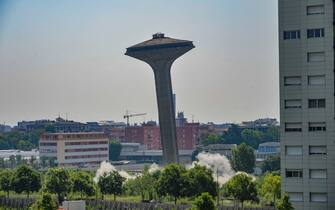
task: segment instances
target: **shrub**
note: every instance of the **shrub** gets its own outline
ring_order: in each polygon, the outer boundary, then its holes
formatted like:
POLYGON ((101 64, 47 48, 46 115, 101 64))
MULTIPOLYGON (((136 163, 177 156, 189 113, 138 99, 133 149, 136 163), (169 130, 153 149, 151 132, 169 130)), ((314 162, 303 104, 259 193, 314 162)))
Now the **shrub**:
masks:
POLYGON ((206 192, 204 193, 203 193, 195 199, 195 201, 192 210, 216 210, 215 204, 212 196, 207 192, 206 192))

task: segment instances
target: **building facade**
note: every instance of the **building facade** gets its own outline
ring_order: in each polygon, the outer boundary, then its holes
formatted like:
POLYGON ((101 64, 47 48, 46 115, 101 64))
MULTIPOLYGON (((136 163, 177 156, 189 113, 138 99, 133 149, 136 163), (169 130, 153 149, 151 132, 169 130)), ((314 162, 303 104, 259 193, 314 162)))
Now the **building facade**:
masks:
POLYGON ((280 154, 280 142, 267 142, 259 144, 258 148, 256 152, 256 160, 257 162, 261 162, 272 156, 279 156, 280 154))
POLYGON ((93 169, 98 167, 102 161, 107 161, 109 158, 109 142, 107 137, 104 133, 100 132, 88 132, 86 133, 46 133, 41 136, 39 144, 40 158, 46 157, 49 158, 55 158, 57 161, 59 167, 72 168, 84 168, 93 169))
POLYGON ((334 1, 330 0, 279 0, 279 29, 280 83, 281 161, 282 192, 287 192, 296 210, 335 210, 335 163, 334 84, 334 1))
MULTIPOLYGON (((144 124, 136 126, 130 126, 125 128, 125 142, 139 143, 145 145, 148 150, 162 150, 160 135, 160 128, 156 124, 150 123, 146 123, 148 124, 144 124)), ((176 128, 178 149, 181 150, 191 150, 195 149, 197 143, 199 138, 199 123, 184 123, 184 125, 176 128)))

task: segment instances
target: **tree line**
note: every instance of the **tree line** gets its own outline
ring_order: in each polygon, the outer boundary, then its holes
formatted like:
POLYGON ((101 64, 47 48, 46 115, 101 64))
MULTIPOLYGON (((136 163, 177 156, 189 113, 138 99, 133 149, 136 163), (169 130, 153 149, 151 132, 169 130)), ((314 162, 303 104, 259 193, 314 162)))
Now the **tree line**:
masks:
POLYGON ((5 133, 0 133, 0 149, 3 150, 12 149, 16 149, 26 151, 28 151, 38 147, 39 140, 41 133, 45 130, 34 130, 25 132, 21 131, 13 131, 5 133))
POLYGON ((171 164, 160 170, 152 170, 146 167, 142 174, 133 175, 135 178, 127 179, 122 176, 116 171, 106 172, 96 179, 93 178, 94 174, 86 171, 76 170, 70 170, 62 168, 50 168, 47 172, 41 173, 29 166, 22 165, 13 170, 5 169, 0 172, 0 188, 9 198, 11 191, 20 194, 24 194, 28 197, 33 193, 41 195, 34 205, 47 205, 56 206, 56 199, 60 203, 71 194, 76 194, 81 199, 105 199, 105 195, 113 195, 114 200, 119 196, 123 195, 126 196, 137 195, 141 196, 141 200, 145 202, 152 200, 163 202, 170 199, 175 203, 182 198, 188 198, 194 200, 195 206, 208 205, 214 205, 213 198, 237 200, 243 206, 246 201, 258 203, 263 202, 268 203, 273 205, 281 202, 285 202, 284 197, 281 200, 280 185, 280 175, 268 173, 264 178, 256 180, 245 173, 239 173, 222 186, 215 181, 213 171, 204 166, 196 165, 189 169, 177 164, 171 164))
POLYGON ((273 126, 268 128, 263 131, 254 129, 248 129, 242 128, 237 125, 233 124, 229 129, 226 133, 225 131, 222 135, 208 134, 210 135, 204 135, 200 137, 200 142, 202 146, 206 146, 212 144, 238 144, 245 143, 255 149, 257 149, 259 144, 261 143, 268 142, 278 142, 280 137, 279 133, 280 135, 279 126, 273 126))

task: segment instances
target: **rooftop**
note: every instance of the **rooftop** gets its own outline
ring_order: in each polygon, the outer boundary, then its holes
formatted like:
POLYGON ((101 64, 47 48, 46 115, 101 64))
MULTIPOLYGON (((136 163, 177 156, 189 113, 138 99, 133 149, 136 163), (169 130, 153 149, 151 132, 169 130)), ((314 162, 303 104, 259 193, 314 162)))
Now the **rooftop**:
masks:
POLYGON ((265 147, 263 146, 272 147, 280 147, 280 142, 267 142, 259 144, 259 147, 265 147))

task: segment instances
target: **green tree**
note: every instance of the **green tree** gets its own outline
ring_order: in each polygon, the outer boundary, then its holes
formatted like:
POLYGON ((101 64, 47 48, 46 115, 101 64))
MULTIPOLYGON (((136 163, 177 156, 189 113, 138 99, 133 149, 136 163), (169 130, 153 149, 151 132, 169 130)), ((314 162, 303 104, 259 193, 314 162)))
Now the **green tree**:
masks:
POLYGON ((5 192, 7 193, 7 197, 9 197, 9 192, 13 189, 12 185, 13 173, 11 170, 5 169, 7 170, 2 170, 0 173, 0 189, 5 192))
POLYGON ((25 140, 20 140, 16 146, 17 149, 25 151, 29 151, 37 147, 30 142, 25 140))
POLYGON ((242 131, 241 135, 245 143, 249 145, 255 149, 257 149, 263 137, 263 133, 260 131, 248 129, 246 129, 242 131))
POLYGON ((39 138, 43 130, 35 130, 26 132, 18 131, 14 131, 4 134, 2 138, 4 142, 4 147, 7 147, 7 149, 13 149, 30 150, 38 147, 38 144, 39 138))
POLYGON ((0 136, 0 150, 5 150, 10 149, 10 145, 9 144, 6 140, 6 138, 5 140, 2 136, 2 139, 0 136))
POLYGON ((263 173, 268 172, 279 171, 280 169, 280 156, 278 155, 276 156, 271 156, 265 159, 263 163, 261 164, 261 168, 263 173))
POLYGON ((192 209, 193 210, 216 210, 215 203, 212 196, 209 193, 205 192, 203 193, 195 199, 192 209))
POLYGON ((138 179, 140 177, 138 177, 134 179, 130 179, 125 182, 123 186, 123 191, 125 195, 133 196, 137 195, 141 195, 142 202, 144 199, 144 192, 143 194, 141 193, 145 190, 142 189, 138 179))
POLYGON ((213 172, 212 170, 205 167, 206 166, 194 165, 196 166, 192 168, 187 171, 187 181, 188 179, 187 192, 188 196, 200 196, 203 192, 207 192, 213 197, 217 195, 217 184, 214 180, 213 176, 213 172))
POLYGON ((149 200, 152 200, 155 192, 156 191, 155 189, 159 177, 155 176, 155 173, 150 173, 149 169, 150 168, 146 167, 145 168, 141 176, 140 176, 135 179, 138 183, 139 184, 139 188, 138 190, 140 193, 143 201, 146 197, 147 194, 149 200))
POLYGON ((261 188, 262 195, 265 197, 271 197, 272 199, 272 203, 274 206, 276 202, 276 198, 280 198, 281 190, 281 181, 280 176, 271 174, 267 174, 264 179, 264 181, 261 188))
POLYGON ((53 124, 49 124, 45 126, 45 132, 50 133, 55 133, 56 132, 56 128, 53 124))
POLYGON ((93 179, 89 173, 84 171, 75 171, 71 173, 72 191, 73 192, 79 192, 81 196, 82 199, 84 193, 86 196, 90 196, 94 195, 95 191, 94 186, 93 179))
POLYGON ((103 174, 99 179, 98 182, 98 186, 102 194, 102 200, 104 197, 104 195, 109 194, 113 194, 114 198, 114 202, 116 199, 116 195, 120 195, 122 193, 122 189, 123 183, 125 180, 125 178, 120 175, 117 171, 111 171, 113 172, 103 174))
POLYGON ((39 172, 38 172, 30 167, 25 165, 21 165, 16 169, 14 173, 12 182, 14 191, 17 193, 27 192, 27 196, 29 199, 29 194, 32 192, 38 192, 41 187, 41 178, 39 172))
POLYGON ((224 140, 225 139, 224 143, 231 144, 241 144, 243 140, 242 136, 241 135, 242 130, 238 125, 234 124, 229 128, 228 132, 223 135, 224 140))
POLYGON ((47 192, 51 193, 55 193, 57 196, 58 202, 61 203, 69 191, 70 193, 71 185, 70 176, 68 171, 62 168, 50 168, 47 172, 45 178, 45 188, 47 192))
POLYGON ((187 184, 188 186, 187 173, 186 168, 182 166, 177 164, 170 164, 165 167, 162 171, 158 181, 157 192, 158 190, 159 195, 163 196, 168 195, 174 197, 174 201, 176 205, 178 199, 186 194, 187 184))
POLYGON ((255 166, 255 154, 253 148, 244 143, 241 144, 237 146, 238 147, 233 148, 232 153, 233 155, 231 163, 232 163, 232 167, 237 171, 241 171, 249 173, 252 173, 255 166))
POLYGON ((244 173, 243 173, 236 175, 231 179, 223 186, 224 188, 224 195, 229 197, 233 197, 236 200, 240 201, 243 208, 243 206, 244 202, 249 200, 252 201, 258 201, 257 194, 256 186, 251 177, 244 173))
POLYGON ((115 161, 118 160, 121 153, 122 146, 121 143, 115 140, 112 140, 109 145, 109 160, 115 161))
POLYGON ((283 199, 280 199, 276 207, 277 207, 278 210, 294 210, 294 209, 292 205, 289 200, 289 196, 286 194, 281 198, 283 199))
POLYGON ((58 207, 56 202, 53 198, 52 195, 46 192, 43 192, 41 196, 39 198, 33 205, 30 209, 33 210, 54 210, 58 209, 58 207))
POLYGON ((202 141, 204 146, 206 146, 212 144, 218 144, 223 143, 223 139, 219 136, 217 135, 211 134, 207 136, 206 139, 205 139, 202 141))
POLYGON ((278 142, 280 138, 280 127, 278 126, 271 126, 273 127, 269 127, 264 134, 262 142, 268 141, 269 142, 278 142))

